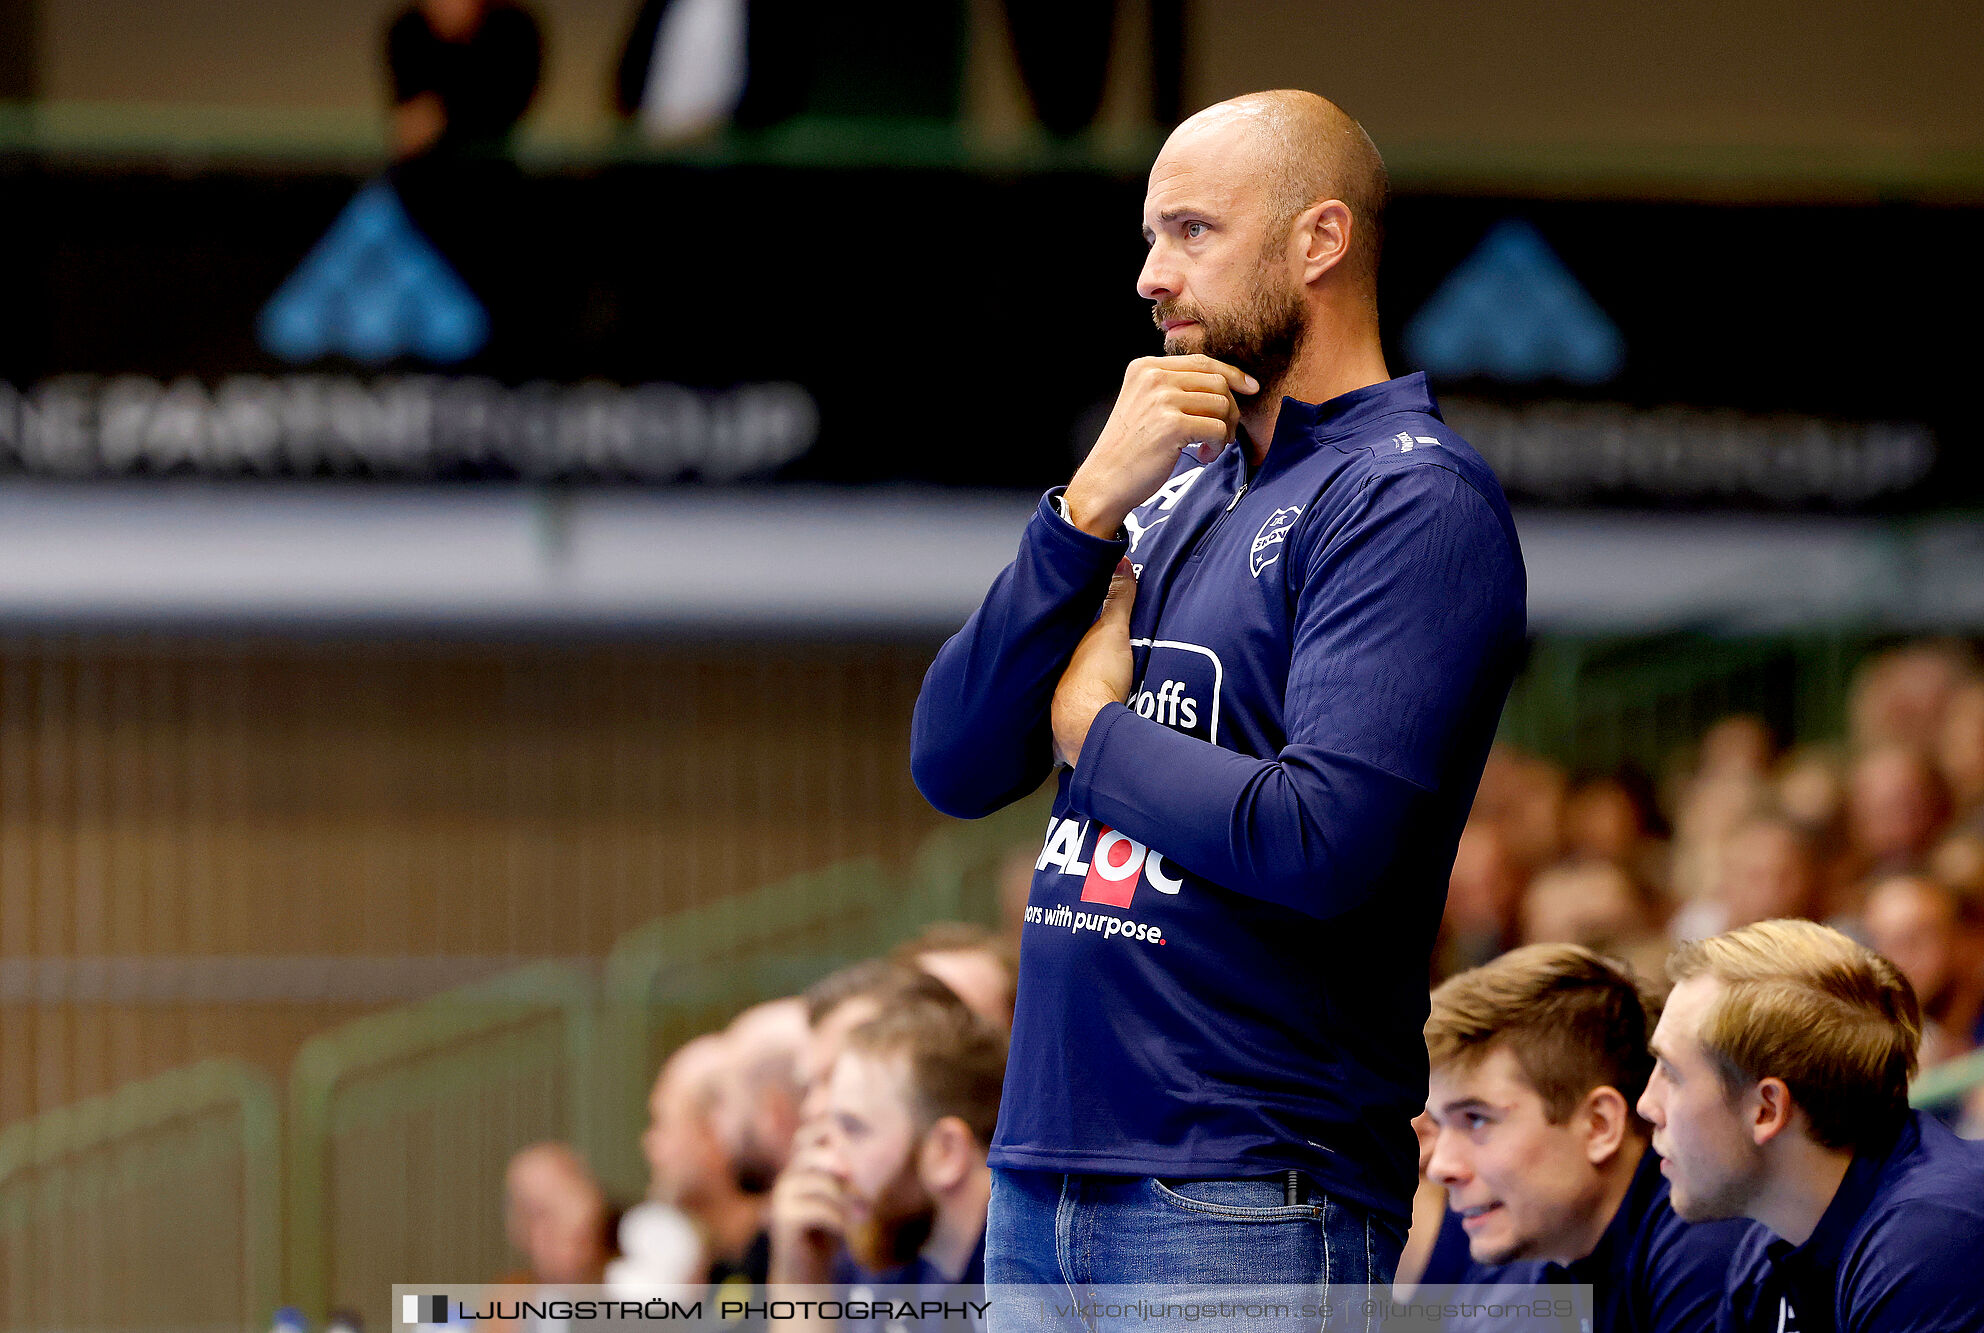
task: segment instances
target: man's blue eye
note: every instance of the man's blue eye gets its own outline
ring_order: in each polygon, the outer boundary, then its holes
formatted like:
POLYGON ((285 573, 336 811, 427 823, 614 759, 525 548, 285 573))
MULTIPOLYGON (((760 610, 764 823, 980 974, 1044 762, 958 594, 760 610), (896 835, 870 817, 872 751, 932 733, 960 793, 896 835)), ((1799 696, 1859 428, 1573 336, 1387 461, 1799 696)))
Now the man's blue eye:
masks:
POLYGON ((1205 230, 1206 224, 1199 221, 1192 221, 1185 225, 1184 232, 1188 238, 1195 238, 1205 230))

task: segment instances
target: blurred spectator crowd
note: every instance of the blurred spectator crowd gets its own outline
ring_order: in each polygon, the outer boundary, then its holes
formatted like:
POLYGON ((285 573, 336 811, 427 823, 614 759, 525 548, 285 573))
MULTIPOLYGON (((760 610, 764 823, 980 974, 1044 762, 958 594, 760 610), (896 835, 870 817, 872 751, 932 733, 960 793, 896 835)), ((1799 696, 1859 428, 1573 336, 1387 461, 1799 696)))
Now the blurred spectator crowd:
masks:
MULTIPOLYGON (((1429 985, 1526 943, 1577 943, 1629 961, 1643 980, 1658 987, 1671 946, 1760 920, 1796 916, 1832 924, 1894 960, 1924 1005, 1924 1068, 1984 1045, 1984 663, 1963 643, 1920 641, 1869 658, 1851 683, 1846 741, 1835 745, 1780 737, 1753 715, 1723 717, 1662 772, 1581 773, 1505 746, 1493 752, 1458 850, 1429 985)), ((800 995, 760 1004, 673 1052, 655 1081, 643 1149, 652 1175, 647 1201, 618 1216, 579 1156, 563 1145, 536 1145, 516 1155, 508 1179, 509 1236, 528 1264, 508 1282, 603 1283, 628 1293, 682 1283, 980 1282, 990 1142, 1013 1007, 1019 926, 1036 848, 1016 849, 1001 882, 1003 932, 946 922, 889 954, 831 974, 800 995)))
POLYGON ((1662 774, 1632 769, 1585 775, 1504 747, 1492 754, 1456 857, 1432 980, 1436 982, 1520 944, 1579 943, 1631 961, 1642 978, 1658 983, 1669 947, 1767 918, 1807 918, 1835 926, 1892 959, 1917 991, 1927 1023, 1921 1060, 1925 1068, 1970 1051, 1984 1041, 1984 668, 1968 645, 1920 641, 1892 649, 1863 662, 1850 687, 1846 740, 1835 745, 1778 737, 1754 715, 1722 717, 1662 774))

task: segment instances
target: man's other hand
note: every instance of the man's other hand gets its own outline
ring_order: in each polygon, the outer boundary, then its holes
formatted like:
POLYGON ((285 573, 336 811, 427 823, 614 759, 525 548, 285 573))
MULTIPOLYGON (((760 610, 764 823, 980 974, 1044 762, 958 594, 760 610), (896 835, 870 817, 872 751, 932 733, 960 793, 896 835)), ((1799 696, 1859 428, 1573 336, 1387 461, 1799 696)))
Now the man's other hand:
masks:
POLYGON ((1131 690, 1134 665, 1129 630, 1137 583, 1129 560, 1120 560, 1112 577, 1100 614, 1077 647, 1056 688, 1050 713, 1057 760, 1073 768, 1095 717, 1108 702, 1126 702, 1131 690))
POLYGON ((1155 493, 1171 474, 1182 451, 1191 447, 1202 462, 1208 462, 1238 434, 1241 417, 1236 395, 1257 393, 1260 385, 1246 372, 1205 355, 1145 357, 1129 363, 1115 406, 1096 443, 1069 484, 1064 497, 1072 523, 1095 536, 1113 539, 1128 513, 1155 493))

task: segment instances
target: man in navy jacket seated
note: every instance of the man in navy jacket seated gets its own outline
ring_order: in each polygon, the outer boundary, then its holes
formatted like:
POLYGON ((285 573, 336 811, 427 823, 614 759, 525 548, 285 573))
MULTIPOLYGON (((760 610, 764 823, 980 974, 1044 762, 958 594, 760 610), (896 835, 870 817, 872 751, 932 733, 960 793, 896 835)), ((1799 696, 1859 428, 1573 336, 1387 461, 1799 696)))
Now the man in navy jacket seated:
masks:
POLYGON ((1425 1032, 1431 1066, 1428 1112, 1435 1129, 1426 1175, 1448 1191, 1448 1204, 1466 1235, 1473 1264, 1458 1280, 1470 1286, 1571 1283, 1592 1286, 1595 1333, 1676 1333, 1714 1329, 1732 1253, 1753 1224, 1735 1221, 1692 1227, 1674 1216, 1647 1125, 1633 1110, 1650 1072, 1648 1004, 1626 966, 1573 944, 1542 944, 1524 947, 1450 979, 1434 991, 1425 1032))
POLYGON ((1688 1221, 1745 1216, 1768 1228, 1744 1240, 1732 1263, 1724 1328, 1739 1333, 1925 1333, 1984 1329, 1984 1145, 1960 1141, 1938 1122, 1908 1108, 1907 1090, 1922 1030, 1917 998, 1892 963, 1836 931, 1805 921, 1767 921, 1683 946, 1669 959, 1676 986, 1653 1038, 1656 1067, 1640 1103, 1670 1181, 1672 1208, 1688 1221))

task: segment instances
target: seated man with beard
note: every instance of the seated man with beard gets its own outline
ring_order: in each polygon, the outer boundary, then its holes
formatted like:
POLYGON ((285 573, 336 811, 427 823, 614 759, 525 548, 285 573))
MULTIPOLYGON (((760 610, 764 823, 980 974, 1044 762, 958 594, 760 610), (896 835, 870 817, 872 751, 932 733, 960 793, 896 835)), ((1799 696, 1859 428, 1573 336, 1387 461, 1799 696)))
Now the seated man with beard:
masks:
POLYGON ((976 1299, 984 1280, 984 1230, 991 1178, 985 1155, 994 1130, 1005 1067, 1005 1041, 953 996, 916 992, 851 1031, 828 1076, 825 1156, 832 1197, 818 1190, 775 1193, 771 1222, 773 1274, 789 1281, 831 1281, 846 1288, 901 1285, 923 1289, 935 1300, 963 1286, 976 1299), (843 1238, 847 1253, 837 1261, 831 1256, 843 1238))

